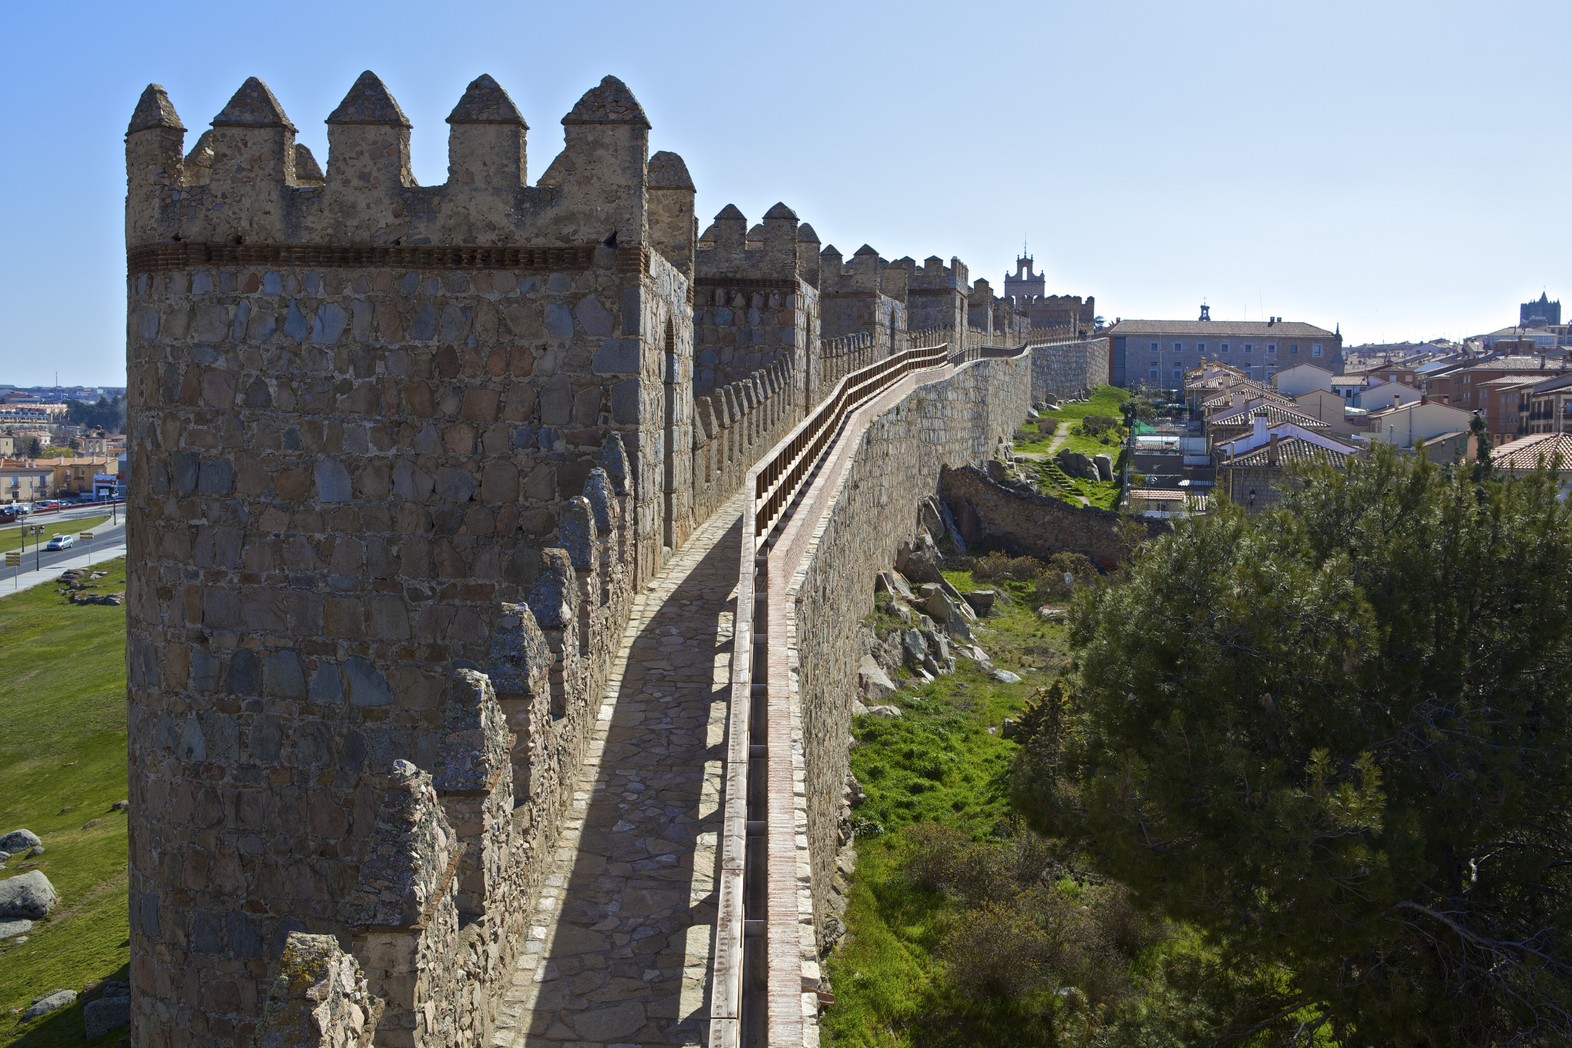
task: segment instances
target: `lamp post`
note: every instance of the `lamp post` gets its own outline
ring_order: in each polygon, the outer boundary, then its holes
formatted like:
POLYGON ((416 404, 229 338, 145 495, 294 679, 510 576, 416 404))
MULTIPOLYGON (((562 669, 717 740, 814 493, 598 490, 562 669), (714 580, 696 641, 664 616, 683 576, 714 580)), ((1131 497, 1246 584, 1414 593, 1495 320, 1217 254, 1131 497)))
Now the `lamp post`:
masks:
MULTIPOLYGON (((35 570, 41 570, 41 558, 42 534, 46 527, 41 524, 24 525, 24 532, 33 534, 35 545, 35 570)), ((25 534, 24 536, 24 549, 25 547, 25 534)))
POLYGON ((1248 501, 1249 511, 1253 514, 1255 509, 1257 494, 1256 490, 1253 487, 1248 494, 1248 501))

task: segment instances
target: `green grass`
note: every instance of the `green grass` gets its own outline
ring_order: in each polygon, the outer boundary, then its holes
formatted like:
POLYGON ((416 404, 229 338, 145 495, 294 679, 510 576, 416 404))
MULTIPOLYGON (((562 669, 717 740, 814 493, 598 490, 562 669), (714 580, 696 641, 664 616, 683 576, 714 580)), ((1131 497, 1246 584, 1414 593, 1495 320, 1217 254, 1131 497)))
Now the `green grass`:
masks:
POLYGON ((847 924, 852 933, 828 962, 836 1003, 823 1015, 827 1042, 841 1048, 893 1048, 918 1045, 1015 1043, 979 1012, 963 1016, 947 1002, 934 950, 954 917, 954 906, 936 894, 909 886, 899 873, 905 829, 918 822, 942 822, 982 840, 1011 831, 1005 778, 1016 744, 1001 737, 1003 719, 1019 712, 1045 677, 1039 669, 1058 660, 1063 626, 1038 621, 1026 586, 977 582, 966 572, 945 572, 948 579, 962 591, 983 586, 1001 591, 993 614, 974 629, 976 640, 997 666, 1020 674, 1022 683, 1000 684, 962 657, 955 673, 914 688, 907 682, 887 701, 903 710, 899 718, 863 717, 854 725, 858 744, 852 751, 852 767, 867 799, 852 812, 858 831, 858 867, 850 890, 847 924), (947 1015, 942 1031, 932 1024, 936 1014, 947 1015))
MULTIPOLYGON (((39 996, 60 988, 84 991, 107 978, 123 978, 128 959, 127 816, 109 807, 127 796, 125 641, 124 607, 70 605, 48 585, 0 598, 0 833, 24 826, 41 836, 47 851, 35 860, 11 859, 0 877, 40 868, 61 895, 57 911, 36 925, 25 943, 0 942, 0 1047, 45 1048, 83 1045, 81 1003, 25 1025, 18 1013, 39 996)), ((103 593, 126 588, 123 558, 102 565, 110 574, 96 583, 103 593)), ((126 1034, 123 1029, 95 1043, 113 1044, 126 1034)))
MULTIPOLYGON (((44 525, 44 530, 36 539, 32 536, 26 536, 26 550, 30 554, 39 540, 46 542, 56 534, 79 534, 84 531, 90 531, 102 525, 110 519, 107 515, 98 517, 64 520, 57 520, 44 525)), ((21 549, 25 540, 21 528, 7 528, 0 532, 0 553, 21 549)), ((28 524, 35 523, 30 517, 28 524)), ((24 562, 24 568, 29 567, 28 563, 24 562)))

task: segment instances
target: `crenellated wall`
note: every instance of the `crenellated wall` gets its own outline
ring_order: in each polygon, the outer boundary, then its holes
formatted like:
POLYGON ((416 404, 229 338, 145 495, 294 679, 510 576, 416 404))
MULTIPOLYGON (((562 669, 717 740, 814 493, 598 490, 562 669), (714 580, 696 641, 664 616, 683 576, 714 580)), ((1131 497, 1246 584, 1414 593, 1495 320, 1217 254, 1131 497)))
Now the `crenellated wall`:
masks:
POLYGON ((681 250, 681 187, 646 185, 647 120, 626 87, 608 77, 564 117, 567 146, 536 186, 525 185, 525 122, 494 80, 476 79, 450 116, 450 181, 417 187, 408 174, 408 123, 378 79, 365 73, 330 118, 327 175, 319 179, 276 98, 257 80, 246 81, 187 160, 179 117, 158 87, 144 93, 127 133, 129 531, 128 648, 132 801, 131 860, 133 1009, 139 1046, 244 1044, 260 1012, 268 974, 290 931, 351 938, 374 995, 387 999, 376 1043, 453 1044, 488 1024, 487 995, 508 972, 540 851, 555 831, 632 596, 693 527, 691 237, 681 250), (468 865, 442 872, 451 903, 387 933, 355 907, 381 827, 375 798, 395 759, 439 773, 437 786, 468 865), (498 643, 512 635, 531 670, 512 672, 499 700, 520 742, 502 780, 443 791, 455 671, 499 669, 498 643), (462 1002, 431 1015, 427 1000, 462 1002))

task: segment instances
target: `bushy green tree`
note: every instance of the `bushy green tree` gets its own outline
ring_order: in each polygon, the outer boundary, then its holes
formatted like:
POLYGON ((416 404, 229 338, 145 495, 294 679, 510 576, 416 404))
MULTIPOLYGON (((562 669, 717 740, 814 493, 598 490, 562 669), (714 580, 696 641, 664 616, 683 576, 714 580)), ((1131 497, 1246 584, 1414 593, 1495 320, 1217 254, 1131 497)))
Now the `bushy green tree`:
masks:
POLYGON ((1058 708, 1036 712, 1014 776, 1017 803, 1037 829, 1079 842, 1104 871, 1128 884, 1143 902, 1202 928, 1221 957, 1251 971, 1279 968, 1277 1014, 1345 1045, 1542 1045, 1572 1043, 1572 524, 1548 479, 1483 480, 1379 450, 1370 460, 1315 472, 1277 511, 1251 518, 1233 511, 1190 521, 1149 545, 1117 583, 1083 590, 1070 616, 1074 659, 1068 691, 1051 695, 1058 708))

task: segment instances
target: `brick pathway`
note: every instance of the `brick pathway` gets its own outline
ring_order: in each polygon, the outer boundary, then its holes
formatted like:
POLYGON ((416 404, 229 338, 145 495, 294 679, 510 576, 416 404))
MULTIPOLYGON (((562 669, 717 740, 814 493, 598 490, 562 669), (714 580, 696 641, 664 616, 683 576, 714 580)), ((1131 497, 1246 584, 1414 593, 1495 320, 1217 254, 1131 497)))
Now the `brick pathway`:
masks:
POLYGON ((590 747, 514 980, 498 1021, 495 1048, 531 1048, 535 1046, 700 1045, 706 1039, 722 765, 741 531, 739 494, 705 524, 638 598, 602 705, 590 747))

